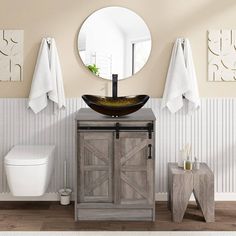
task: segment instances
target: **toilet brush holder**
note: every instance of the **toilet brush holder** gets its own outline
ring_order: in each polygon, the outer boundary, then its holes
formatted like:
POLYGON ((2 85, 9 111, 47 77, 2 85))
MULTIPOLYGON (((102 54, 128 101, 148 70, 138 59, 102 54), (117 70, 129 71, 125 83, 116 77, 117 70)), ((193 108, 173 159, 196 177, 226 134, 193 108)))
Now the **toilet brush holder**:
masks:
POLYGON ((67 188, 65 189, 61 189, 59 190, 60 198, 60 204, 63 205, 69 205, 70 203, 70 201, 72 190, 67 188))

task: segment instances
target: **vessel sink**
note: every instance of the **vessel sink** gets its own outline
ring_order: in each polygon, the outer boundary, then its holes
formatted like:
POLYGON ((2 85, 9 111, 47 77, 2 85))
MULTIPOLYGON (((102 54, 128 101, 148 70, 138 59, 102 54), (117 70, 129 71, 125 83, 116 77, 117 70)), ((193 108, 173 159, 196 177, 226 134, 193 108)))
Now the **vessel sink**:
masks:
POLYGON ((97 112, 105 115, 117 117, 127 115, 132 113, 138 110, 148 101, 149 97, 148 95, 125 96, 121 97, 109 97, 101 96, 87 95, 83 95, 82 97, 83 99, 90 108, 97 112))

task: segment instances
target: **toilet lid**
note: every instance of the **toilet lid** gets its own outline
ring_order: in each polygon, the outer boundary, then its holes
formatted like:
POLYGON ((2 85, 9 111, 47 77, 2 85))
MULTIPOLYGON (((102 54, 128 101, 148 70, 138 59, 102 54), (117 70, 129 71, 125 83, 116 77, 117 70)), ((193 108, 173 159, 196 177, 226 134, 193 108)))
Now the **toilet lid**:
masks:
POLYGON ((25 146, 21 145, 17 145, 12 148, 5 157, 4 160, 5 164, 12 165, 39 165, 47 163, 49 158, 52 154, 56 146, 52 145, 29 145, 25 146))

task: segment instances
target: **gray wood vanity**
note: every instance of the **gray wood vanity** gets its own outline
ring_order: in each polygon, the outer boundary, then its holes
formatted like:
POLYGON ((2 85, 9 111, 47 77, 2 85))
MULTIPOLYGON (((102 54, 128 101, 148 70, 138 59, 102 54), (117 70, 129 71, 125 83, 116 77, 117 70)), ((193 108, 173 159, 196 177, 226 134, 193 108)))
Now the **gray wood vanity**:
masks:
POLYGON ((95 112, 89 108, 83 108, 78 111, 76 118, 77 128, 77 150, 76 173, 77 173, 75 191, 75 220, 129 220, 154 221, 155 217, 155 176, 155 117, 151 109, 144 108, 130 115, 122 117, 116 118, 105 116, 95 112))

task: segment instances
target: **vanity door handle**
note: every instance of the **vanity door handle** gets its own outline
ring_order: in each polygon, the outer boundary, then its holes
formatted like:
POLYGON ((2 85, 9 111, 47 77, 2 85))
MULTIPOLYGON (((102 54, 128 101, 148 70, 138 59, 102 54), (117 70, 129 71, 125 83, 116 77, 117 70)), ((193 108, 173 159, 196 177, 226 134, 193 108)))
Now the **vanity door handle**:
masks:
POLYGON ((148 159, 152 159, 152 145, 150 143, 148 146, 149 151, 148 158, 148 159))
POLYGON ((120 127, 119 123, 116 123, 116 128, 115 126, 116 132, 116 139, 119 139, 119 131, 120 127))

